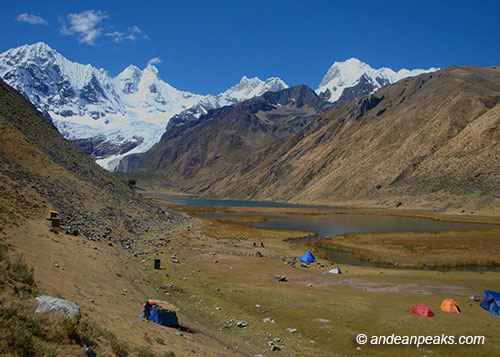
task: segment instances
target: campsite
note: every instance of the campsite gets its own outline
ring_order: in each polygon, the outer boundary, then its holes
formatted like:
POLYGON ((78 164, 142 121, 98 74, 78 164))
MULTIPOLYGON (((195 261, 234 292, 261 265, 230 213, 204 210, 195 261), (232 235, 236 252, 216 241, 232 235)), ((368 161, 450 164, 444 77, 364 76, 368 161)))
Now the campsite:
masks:
MULTIPOLYGON (((152 235, 146 237, 133 248, 138 254, 131 256, 103 242, 87 244, 78 237, 63 235, 55 238, 49 233, 41 235, 39 240, 27 250, 21 227, 17 247, 36 268, 35 273, 43 289, 57 292, 75 302, 99 324, 104 325, 119 337, 149 348, 159 353, 165 349, 164 341, 168 341, 168 349, 179 355, 191 354, 210 355, 250 355, 276 353, 285 355, 330 356, 333 347, 342 355, 393 356, 396 352, 409 356, 463 354, 491 355, 500 349, 500 320, 479 306, 480 302, 468 299, 472 295, 483 297, 483 291, 499 291, 498 272, 454 272, 396 269, 382 269, 336 264, 315 256, 316 262, 303 263, 309 268, 300 267, 300 258, 305 255, 311 260, 307 247, 286 242, 286 238, 303 236, 304 232, 280 231, 251 227, 220 219, 195 218, 160 237, 152 235), (360 332, 369 335, 485 335, 486 344, 478 346, 447 345, 407 346, 374 346, 357 344, 355 338, 360 332), (163 326, 140 317, 144 310, 144 299, 164 300, 175 306, 180 328, 163 326), (443 299, 453 298, 460 307, 460 314, 443 312, 440 308, 443 299), (429 318, 414 315, 409 311, 418 304, 426 304, 436 316, 429 318), (68 256, 60 257, 55 253, 63 242, 68 256), (35 253, 41 249, 54 253, 43 257, 35 253), (268 344, 276 338, 280 339, 272 344, 280 349, 273 352, 268 344), (161 269, 154 269, 154 259, 161 259, 161 269), (340 267, 342 275, 326 273, 340 267), (286 281, 275 281, 276 274, 286 277, 286 281), (239 327, 232 320, 245 322, 247 327, 239 327), (296 258, 296 265, 287 264, 296 258)), ((48 223, 42 221, 40 228, 48 223)))

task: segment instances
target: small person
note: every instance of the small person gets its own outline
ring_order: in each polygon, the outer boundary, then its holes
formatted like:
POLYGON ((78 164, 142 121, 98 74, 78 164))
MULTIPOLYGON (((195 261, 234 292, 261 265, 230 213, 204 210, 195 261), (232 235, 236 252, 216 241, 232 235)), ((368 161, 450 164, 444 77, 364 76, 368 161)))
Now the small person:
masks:
POLYGON ((144 306, 144 318, 149 319, 150 313, 150 306, 149 302, 146 302, 144 306))

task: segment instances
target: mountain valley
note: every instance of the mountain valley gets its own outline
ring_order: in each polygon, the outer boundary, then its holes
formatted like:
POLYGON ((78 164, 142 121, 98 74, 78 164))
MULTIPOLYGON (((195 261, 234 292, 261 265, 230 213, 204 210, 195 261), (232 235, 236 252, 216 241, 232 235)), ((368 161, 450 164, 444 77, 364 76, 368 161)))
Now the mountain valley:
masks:
POLYGON ((161 80, 154 65, 141 70, 131 66, 115 79, 92 67, 70 63, 43 43, 9 52, 0 66, 1 73, 21 86, 18 91, 0 80, 0 355, 192 356, 329 356, 333 355, 408 356, 464 354, 493 355, 499 350, 500 319, 484 311, 474 297, 485 290, 498 290, 500 255, 500 170, 500 67, 454 66, 422 72, 376 70, 354 59, 335 64, 316 91, 303 84, 289 87, 279 79, 242 78, 240 83, 218 96, 202 96, 177 90, 161 80), (428 220, 469 224, 463 231, 351 231, 323 237, 307 224, 309 217, 343 217, 345 225, 352 227, 354 214, 374 223, 390 216, 392 222, 411 217, 416 226, 428 220), (382 346, 358 343, 355 336, 438 336, 447 335, 485 337, 483 345, 382 346), (50 313, 35 313, 36 297, 47 295, 71 301, 81 309, 81 315, 71 319, 50 313), (140 316, 148 299, 175 305, 179 325, 163 326, 140 316), (223 207, 183 204, 176 197, 235 199, 223 207), (303 228, 280 229, 250 224, 265 223, 267 215, 299 223, 303 228), (436 314, 431 320, 407 312, 416 304, 426 303, 436 314), (442 300, 453 297, 461 307, 460 315, 439 311, 442 300), (340 262, 328 250, 355 256, 371 265, 340 262), (314 254, 316 262, 306 263, 300 260, 304 254, 314 254), (55 227, 49 217, 54 209, 60 216, 55 227), (285 202, 306 203, 313 206, 287 206, 285 202))
MULTIPOLYGON (((254 103, 271 98, 270 94, 230 107, 210 112, 189 124, 176 124, 174 119, 158 144, 146 153, 128 157, 118 169, 134 174, 150 172, 174 181, 177 188, 186 193, 221 198, 347 204, 366 203, 383 207, 392 207, 403 204, 407 207, 498 212, 499 202, 497 182, 500 178, 495 163, 499 162, 498 115, 500 95, 499 67, 481 68, 467 66, 447 68, 431 74, 424 74, 384 87, 371 95, 330 107, 308 91, 315 104, 310 104, 309 108, 316 107, 314 119, 304 121, 297 112, 287 114, 288 131, 278 130, 282 117, 274 120, 273 111, 277 110, 279 103, 270 108, 253 108, 254 103), (273 125, 269 128, 269 117, 273 125), (267 115, 267 122, 261 120, 267 115)), ((303 86, 291 89, 306 91, 303 86)))

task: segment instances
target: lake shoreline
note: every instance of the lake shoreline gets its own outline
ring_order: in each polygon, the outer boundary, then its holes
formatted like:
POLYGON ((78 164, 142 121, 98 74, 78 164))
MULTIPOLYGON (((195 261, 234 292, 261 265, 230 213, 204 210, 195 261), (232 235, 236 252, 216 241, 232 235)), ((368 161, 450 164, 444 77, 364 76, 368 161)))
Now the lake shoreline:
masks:
MULTIPOLYGON (((187 213, 192 217, 204 220, 214 224, 223 225, 228 238, 233 227, 239 226, 250 232, 258 232, 262 229, 282 234, 290 234, 284 240, 289 243, 303 245, 327 257, 326 250, 332 249, 348 252, 357 258, 340 259, 341 264, 362 266, 367 265, 389 269, 400 268, 431 270, 460 270, 481 271, 496 270, 500 263, 494 252, 500 235, 500 230, 490 218, 473 217, 473 219, 462 217, 430 216, 426 213, 377 209, 355 208, 329 208, 277 207, 241 207, 221 206, 222 201, 217 202, 220 206, 192 206, 176 201, 171 207, 167 197, 154 200, 175 209, 187 213), (474 224, 487 224, 486 228, 472 227, 462 230, 397 231, 387 232, 382 231, 350 232, 333 235, 320 234, 312 229, 281 228, 259 225, 272 215, 303 215, 305 220, 311 220, 313 216, 338 215, 382 216, 427 219, 443 222, 474 224), (454 242, 460 247, 454 247, 452 243, 445 247, 440 246, 441 241, 454 242), (222 216, 210 217, 211 212, 222 216), (223 217, 226 215, 236 214, 241 216, 223 217), (488 247, 495 248, 492 252, 488 247)), ((335 259, 327 260, 339 262, 338 254, 335 259)))
MULTIPOLYGON (((430 219, 438 221, 500 225, 500 216, 485 216, 465 214, 461 215, 438 212, 422 209, 381 208, 375 207, 348 206, 342 207, 339 206, 317 205, 318 208, 286 207, 262 207, 256 206, 250 207, 214 206, 189 206, 189 211, 208 212, 260 213, 280 213, 306 215, 347 214, 379 215, 430 219)), ((194 199, 194 196, 190 196, 176 195, 149 192, 143 193, 144 197, 151 199, 156 202, 166 205, 178 210, 184 210, 188 205, 170 200, 187 199, 194 199)), ((291 204, 299 206, 316 206, 312 204, 306 205, 283 202, 278 203, 291 204)))

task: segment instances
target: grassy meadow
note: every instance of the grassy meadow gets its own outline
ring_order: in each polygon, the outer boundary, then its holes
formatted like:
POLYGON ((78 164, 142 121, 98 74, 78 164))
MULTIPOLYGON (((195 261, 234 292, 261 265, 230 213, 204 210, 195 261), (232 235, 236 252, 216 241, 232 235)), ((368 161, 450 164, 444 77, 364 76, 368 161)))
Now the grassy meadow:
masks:
MULTIPOLYGON (((95 335, 96 350, 102 355, 157 356, 236 356, 274 355, 293 356, 393 356, 400 353, 406 356, 493 355, 500 350, 500 318, 490 315, 475 301, 469 306, 469 295, 482 295, 482 290, 500 290, 500 273, 454 272, 427 271, 415 269, 382 269, 341 265, 342 275, 323 274, 338 265, 322 259, 306 268, 287 264, 304 253, 307 246, 286 242, 291 238, 311 236, 312 232, 284 231, 251 227, 225 219, 196 218, 196 212, 189 212, 193 219, 161 235, 147 233, 129 252, 103 241, 90 242, 81 237, 53 233, 44 219, 7 229, 6 236, 15 235, 16 239, 10 241, 10 248, 23 255, 28 266, 34 266, 33 277, 38 289, 76 302, 99 333, 95 335), (485 336, 485 344, 478 346, 446 345, 404 346, 400 345, 384 346, 359 345, 354 338, 361 333, 368 335, 485 336), (148 298, 168 301, 180 308, 179 319, 181 329, 164 327, 140 318, 144 302, 148 298), (461 314, 447 314, 438 309, 444 298, 455 298, 462 310, 461 314), (427 304, 437 316, 430 318, 419 317, 407 312, 417 304, 427 304), (153 259, 162 259, 162 270, 153 270, 153 259), (236 327, 230 320, 244 320, 249 327, 236 327), (271 352, 270 341, 281 350, 271 352), (287 281, 277 281, 276 275, 285 276, 287 281), (28 232, 39 232, 35 237, 28 232)), ((408 246, 419 243, 418 236, 408 235, 390 236, 342 237, 344 244, 379 250, 380 254, 390 251, 404 238, 408 246)), ((495 231, 480 233, 482 248, 495 241, 495 231)), ((467 233, 462 237, 449 232, 442 244, 452 244, 454 239, 462 244, 467 233)), ((424 250, 414 249, 405 256, 411 261, 427 254, 424 250)), ((420 243, 441 242, 431 236, 420 243)), ((478 257, 483 251, 487 258, 487 250, 477 250, 478 257)), ((252 220, 260 219, 258 215, 250 214, 252 220)))

